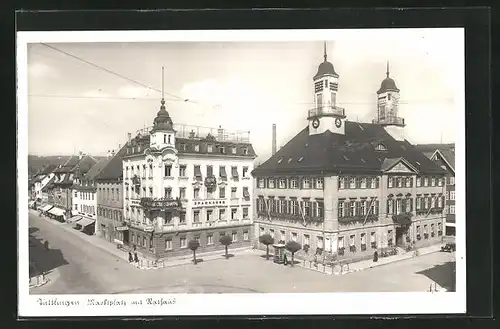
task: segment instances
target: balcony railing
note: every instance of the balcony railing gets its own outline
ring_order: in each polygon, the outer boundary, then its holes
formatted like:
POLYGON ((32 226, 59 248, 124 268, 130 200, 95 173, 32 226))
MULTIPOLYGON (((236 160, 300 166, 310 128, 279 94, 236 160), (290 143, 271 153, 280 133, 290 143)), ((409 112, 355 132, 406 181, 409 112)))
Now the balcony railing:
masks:
POLYGON ((345 109, 340 107, 330 106, 323 106, 325 107, 320 107, 312 109, 308 111, 308 118, 324 115, 332 115, 345 117, 345 109))
MULTIPOLYGON (((219 126, 219 128, 207 127, 190 125, 178 124, 174 124, 173 127, 176 132, 176 138, 185 138, 201 140, 204 139, 211 139, 217 141, 225 141, 245 143, 250 143, 250 131, 242 131, 238 130, 230 131, 219 126)), ((144 135, 149 135, 153 127, 151 126, 149 127, 143 128, 136 131, 137 134, 144 135)))
POLYGON ((396 117, 387 117, 383 119, 375 119, 371 122, 377 124, 382 124, 382 125, 386 124, 405 125, 404 120, 404 118, 396 117))

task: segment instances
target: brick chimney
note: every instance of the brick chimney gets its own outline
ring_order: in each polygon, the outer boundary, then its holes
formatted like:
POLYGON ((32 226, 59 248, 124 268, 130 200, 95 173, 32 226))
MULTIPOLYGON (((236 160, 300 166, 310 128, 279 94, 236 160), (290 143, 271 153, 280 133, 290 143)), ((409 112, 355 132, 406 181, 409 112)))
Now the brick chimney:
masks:
POLYGON ((277 150, 275 149, 277 148, 276 145, 276 124, 273 124, 272 127, 272 155, 274 155, 275 154, 277 150))

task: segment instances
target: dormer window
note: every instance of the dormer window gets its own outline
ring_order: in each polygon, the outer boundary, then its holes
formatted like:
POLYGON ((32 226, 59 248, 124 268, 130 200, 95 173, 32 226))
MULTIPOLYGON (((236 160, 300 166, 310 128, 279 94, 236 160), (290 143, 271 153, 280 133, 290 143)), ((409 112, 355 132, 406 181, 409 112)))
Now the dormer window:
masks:
POLYGON ((186 144, 182 143, 180 145, 180 149, 181 151, 185 151, 186 149, 186 144))
POLYGON ((277 162, 277 163, 281 163, 283 160, 283 158, 280 158, 277 162))
POLYGON ((199 152, 200 148, 199 144, 195 144, 194 146, 194 150, 195 152, 199 152))
POLYGON ((302 156, 298 159, 298 163, 299 162, 303 161, 304 157, 302 156))
POLYGON ((208 146, 207 144, 207 152, 211 153, 213 150, 213 145, 209 144, 208 146))
POLYGON ((292 159, 293 158, 289 158, 288 161, 288 163, 291 163, 292 159))
POLYGON ((225 150, 224 146, 220 146, 219 149, 219 150, 221 154, 225 154, 225 150))
POLYGON ((236 154, 236 147, 232 147, 231 150, 232 154, 236 154))
POLYGON ((249 150, 247 149, 249 148, 245 147, 243 149, 243 153, 244 155, 248 155, 249 150))
POLYGON ((348 157, 344 155, 343 158, 345 161, 349 161, 349 158, 348 157))
POLYGON ((387 151, 387 147, 383 144, 381 143, 377 145, 375 149, 378 151, 387 151))

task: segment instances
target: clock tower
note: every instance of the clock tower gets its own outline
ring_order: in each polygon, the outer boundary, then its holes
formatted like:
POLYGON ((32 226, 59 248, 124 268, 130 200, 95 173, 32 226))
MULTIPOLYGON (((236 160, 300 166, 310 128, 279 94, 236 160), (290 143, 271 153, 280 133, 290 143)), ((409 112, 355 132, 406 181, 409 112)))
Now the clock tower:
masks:
POLYGON ((339 75, 335 72, 333 64, 327 61, 326 41, 324 47, 324 61, 319 65, 317 73, 313 78, 314 92, 314 108, 308 111, 309 131, 309 135, 321 134, 328 130, 337 134, 345 134, 345 121, 346 117, 344 108, 337 107, 336 103, 338 87, 338 79, 339 75))

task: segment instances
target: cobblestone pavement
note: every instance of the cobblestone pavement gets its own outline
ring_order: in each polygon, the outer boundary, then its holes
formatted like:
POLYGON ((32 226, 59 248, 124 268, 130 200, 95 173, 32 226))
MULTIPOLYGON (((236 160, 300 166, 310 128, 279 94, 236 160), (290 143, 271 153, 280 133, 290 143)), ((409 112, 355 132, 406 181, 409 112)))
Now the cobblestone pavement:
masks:
POLYGON ((201 262, 196 265, 189 264, 150 271, 141 270, 131 266, 124 259, 93 245, 86 240, 72 234, 50 220, 30 214, 30 227, 39 229, 33 233, 39 239, 48 240, 51 249, 59 251, 62 259, 58 267, 59 277, 49 285, 32 289, 29 293, 36 294, 117 293, 225 293, 266 292, 273 293, 296 292, 385 292, 408 291, 428 291, 430 284, 435 282, 442 287, 452 287, 454 272, 454 254, 437 252, 342 276, 327 275, 302 268, 274 264, 271 260, 264 260, 262 252, 249 250, 238 254, 231 258, 201 262))

